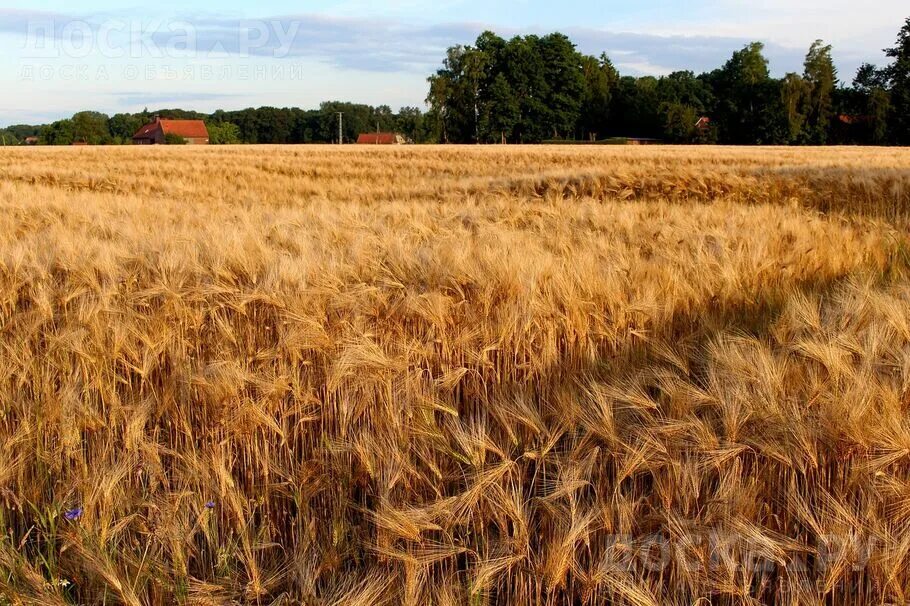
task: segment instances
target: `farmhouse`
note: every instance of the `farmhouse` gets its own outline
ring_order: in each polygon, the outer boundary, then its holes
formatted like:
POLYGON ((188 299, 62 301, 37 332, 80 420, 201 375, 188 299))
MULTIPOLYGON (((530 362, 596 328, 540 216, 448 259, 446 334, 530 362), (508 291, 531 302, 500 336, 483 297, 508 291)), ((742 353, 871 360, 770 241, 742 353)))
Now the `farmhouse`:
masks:
POLYGON ((383 133, 364 133, 359 135, 357 142, 359 144, 388 145, 402 145, 407 143, 407 140, 402 135, 395 133, 383 133))
POLYGON ((187 144, 204 145, 209 144, 209 135, 205 123, 201 120, 169 120, 156 117, 155 121, 142 127, 133 137, 133 143, 142 145, 165 144, 168 135, 179 137, 185 140, 187 144))
POLYGON ((33 146, 39 144, 39 138, 36 136, 28 136, 30 137, 26 137, 24 141, 25 145, 33 146))

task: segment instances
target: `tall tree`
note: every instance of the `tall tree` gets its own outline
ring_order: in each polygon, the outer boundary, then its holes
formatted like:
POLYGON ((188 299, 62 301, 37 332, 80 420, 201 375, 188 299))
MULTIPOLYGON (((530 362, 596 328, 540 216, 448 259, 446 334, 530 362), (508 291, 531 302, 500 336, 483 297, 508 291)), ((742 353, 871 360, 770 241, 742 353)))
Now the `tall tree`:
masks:
POLYGON ((557 33, 541 37, 532 35, 514 38, 506 42, 491 32, 483 32, 474 46, 458 46, 448 49, 443 65, 430 79, 430 90, 427 100, 432 118, 437 124, 443 140, 462 143, 510 140, 520 142, 536 142, 544 139, 573 137, 578 124, 586 88, 581 56, 567 37, 557 33))
POLYGON ((539 37, 533 36, 515 37, 511 39, 503 50, 500 71, 505 77, 509 84, 519 108, 519 119, 513 131, 513 140, 519 143, 539 141, 547 137, 548 128, 545 123, 548 111, 546 103, 550 85, 547 80, 544 63, 539 51, 539 37))
POLYGON ((430 79, 430 93, 427 100, 433 111, 444 119, 443 127, 446 141, 450 140, 461 143, 478 142, 480 133, 481 96, 487 60, 484 53, 472 47, 459 45, 448 49, 443 65, 430 79))
POLYGON ((886 55, 894 60, 887 70, 890 86, 890 96, 891 112, 890 125, 891 135, 894 142, 903 145, 910 145, 910 18, 908 18, 899 33, 894 47, 886 50, 886 55))
POLYGON ((826 45, 820 40, 816 40, 812 45, 806 56, 804 66, 804 80, 809 85, 806 122, 806 129, 809 143, 823 145, 827 142, 831 123, 833 102, 832 98, 837 82, 837 72, 833 62, 831 45, 826 45))
POLYGON ((119 113, 111 117, 109 121, 109 129, 113 137, 119 142, 130 142, 133 135, 146 123, 143 119, 141 115, 119 113))
POLYGON ((807 111, 806 107, 810 94, 811 86, 803 77, 793 72, 786 74, 781 83, 781 100, 785 109, 788 131, 788 142, 793 143, 799 142, 803 137, 807 111))
POLYGON ((446 144, 450 142, 450 122, 453 118, 452 99, 452 78, 441 69, 437 73, 427 78, 430 86, 425 102, 429 108, 428 113, 428 121, 438 141, 446 144))
POLYGON ((724 68, 730 72, 738 83, 747 87, 756 87, 770 78, 769 63, 763 54, 764 44, 760 42, 752 42, 739 51, 735 52, 724 68))
POLYGON ((661 119, 659 87, 659 80, 651 76, 637 78, 626 76, 620 79, 611 109, 612 134, 627 137, 661 137, 664 130, 664 125, 661 119))
POLYGON ((505 75, 497 72, 487 92, 487 104, 488 112, 484 122, 486 129, 485 139, 489 142, 500 142, 507 143, 513 138, 513 134, 521 116, 521 109, 518 101, 505 75))
POLYGON ((858 124, 849 125, 856 133, 855 139, 862 143, 878 145, 885 144, 888 140, 889 120, 891 109, 891 98, 888 89, 888 83, 889 77, 887 71, 865 62, 858 70, 852 84, 852 93, 855 100, 853 110, 861 115, 861 119, 858 124))
POLYGON ((476 40, 475 49, 484 57, 482 75, 478 97, 476 138, 482 142, 498 142, 509 136, 516 120, 513 95, 510 87, 502 72, 503 54, 507 42, 491 31, 484 31, 476 40))
POLYGON ((667 140, 676 143, 692 143, 695 139, 697 135, 696 125, 698 118, 698 113, 692 106, 677 102, 666 102, 661 105, 661 113, 664 118, 664 135, 667 140))
POLYGON ((769 143, 775 130, 774 119, 783 121, 782 116, 776 118, 770 110, 775 105, 781 105, 778 92, 771 85, 768 61, 763 55, 764 45, 760 42, 753 42, 733 54, 724 66, 707 77, 719 99, 715 110, 717 114, 716 118, 723 136, 727 142, 743 144, 769 143))
POLYGON ((418 107, 402 107, 396 117, 397 126, 397 130, 411 141, 418 142, 425 140, 426 136, 426 125, 425 116, 418 107))
POLYGON ((74 141, 85 142, 92 145, 109 144, 111 141, 111 134, 109 128, 109 117, 101 113, 90 111, 76 113, 72 119, 74 141))
POLYGON ((584 56, 581 62, 584 81, 584 91, 582 100, 580 117, 578 125, 582 138, 596 140, 599 134, 606 132, 609 123, 611 102, 619 80, 619 74, 605 53, 599 59, 592 56, 584 56))
POLYGON ((546 108, 544 118, 547 128, 547 137, 555 139, 564 138, 574 138, 574 131, 579 119, 585 88, 585 82, 582 70, 582 58, 569 38, 562 33, 553 33, 538 40, 539 53, 544 67, 544 77, 548 83, 543 100, 546 108))
POLYGON ((45 127, 42 132, 41 139, 49 145, 70 145, 76 140, 75 127, 73 120, 67 119, 55 122, 45 127))
POLYGON ((867 107, 867 114, 869 118, 869 142, 875 145, 883 145, 887 143, 889 131, 889 118, 892 109, 891 96, 888 91, 881 88, 875 88, 870 92, 867 107))
POLYGON ((863 63, 858 69, 853 81, 853 87, 860 92, 867 93, 876 88, 887 89, 889 77, 887 70, 883 70, 870 63, 863 63))
POLYGON ((483 86, 486 80, 489 61, 488 55, 483 51, 475 48, 467 47, 463 57, 463 68, 461 83, 468 106, 468 111, 472 132, 472 141, 476 143, 481 142, 480 120, 482 109, 482 98, 483 86))
POLYGON ((703 80, 699 79, 691 71, 677 71, 658 80, 656 89, 663 128, 662 137, 674 142, 691 143, 705 134, 696 127, 699 118, 707 113, 707 108, 713 104, 713 95, 703 80))

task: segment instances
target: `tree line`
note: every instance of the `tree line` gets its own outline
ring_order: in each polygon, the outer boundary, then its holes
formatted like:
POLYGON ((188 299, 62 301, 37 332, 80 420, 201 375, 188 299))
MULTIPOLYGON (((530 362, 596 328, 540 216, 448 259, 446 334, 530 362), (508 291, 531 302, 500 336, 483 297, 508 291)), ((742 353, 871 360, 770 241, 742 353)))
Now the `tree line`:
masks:
POLYGON ((910 19, 906 20, 894 47, 885 51, 892 64, 882 68, 864 63, 848 86, 839 82, 831 45, 817 40, 807 52, 802 73, 788 73, 782 78, 772 78, 762 42, 754 42, 739 50, 720 68, 698 75, 682 70, 659 78, 622 76, 605 53, 597 57, 580 54, 570 39, 562 34, 519 36, 506 40, 489 31, 481 34, 473 45, 449 47, 441 69, 429 78, 428 118, 441 140, 454 143, 536 143, 549 140, 594 141, 612 137, 637 137, 689 143, 702 141, 735 144, 910 144, 910 19))
POLYGON ((45 126, 16 126, 0 131, 3 144, 17 144, 34 135, 44 144, 129 144, 134 133, 156 115, 168 118, 206 120, 212 143, 286 144, 338 142, 338 112, 343 113, 343 140, 351 143, 363 132, 396 131, 416 143, 537 143, 549 141, 599 141, 635 137, 682 143, 809 145, 839 144, 910 145, 910 17, 899 31, 895 45, 885 51, 890 63, 883 67, 864 63, 848 85, 839 80, 831 46, 817 40, 807 51, 802 72, 773 79, 762 43, 756 41, 734 52, 723 67, 697 75, 690 71, 678 71, 665 76, 623 77, 606 54, 596 57, 580 53, 573 42, 563 34, 517 36, 507 40, 489 31, 480 35, 474 44, 449 47, 440 69, 429 77, 428 111, 408 106, 395 113, 390 107, 328 101, 316 109, 262 107, 205 114, 177 109, 109 116, 95 112, 83 112, 45 126))
POLYGON ((325 102, 317 109, 261 107, 234 111, 217 111, 211 114, 175 109, 146 110, 138 113, 122 113, 111 116, 102 113, 89 111, 76 113, 73 117, 42 126, 18 125, 0 131, 0 137, 5 137, 4 144, 18 144, 35 135, 43 145, 70 145, 75 142, 84 142, 91 145, 108 145, 131 144, 133 135, 143 126, 154 120, 155 116, 171 119, 198 119, 206 122, 212 144, 277 144, 336 143, 338 138, 338 112, 343 114, 343 135, 345 142, 355 141, 360 133, 379 130, 398 132, 416 142, 427 142, 433 138, 425 129, 425 114, 418 108, 406 107, 395 112, 389 107, 340 102, 325 102))

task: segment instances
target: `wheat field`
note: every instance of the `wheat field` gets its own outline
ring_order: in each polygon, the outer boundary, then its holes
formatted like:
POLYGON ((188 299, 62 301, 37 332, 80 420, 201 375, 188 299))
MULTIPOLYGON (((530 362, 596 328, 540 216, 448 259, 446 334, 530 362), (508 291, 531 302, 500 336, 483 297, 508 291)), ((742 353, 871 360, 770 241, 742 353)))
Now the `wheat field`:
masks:
POLYGON ((397 605, 572 605, 906 604, 910 589, 910 150, 641 147, 442 147, 358 148, 353 147, 1 148, 0 166, 0 604, 397 605))

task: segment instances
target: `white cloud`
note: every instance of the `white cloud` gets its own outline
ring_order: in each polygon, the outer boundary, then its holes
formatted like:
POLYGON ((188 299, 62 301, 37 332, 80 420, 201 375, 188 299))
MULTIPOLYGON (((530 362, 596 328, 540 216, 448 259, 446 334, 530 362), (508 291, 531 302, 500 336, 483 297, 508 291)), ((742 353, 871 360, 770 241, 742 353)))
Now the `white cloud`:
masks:
POLYGON ((881 49, 892 44, 900 27, 910 14, 910 7, 905 0, 874 0, 870 3, 847 0, 764 0, 760 2, 744 2, 737 0, 719 0, 714 3, 708 17, 703 12, 697 19, 671 22, 656 21, 648 29, 654 33, 664 35, 699 35, 741 37, 768 40, 783 46, 805 49, 816 39, 822 39, 834 45, 836 51, 852 57, 863 56, 870 60, 882 58, 881 49))
MULTIPOLYGON (((492 29, 505 37, 527 33, 547 33, 551 29, 543 26, 524 28, 472 22, 422 23, 399 18, 368 18, 352 9, 349 16, 318 14, 264 17, 261 22, 277 24, 286 33, 293 22, 300 27, 280 59, 273 55, 280 36, 270 37, 264 45, 244 51, 241 43, 244 20, 211 14, 175 17, 171 20, 192 23, 200 56, 192 60, 154 60, 145 55, 116 61, 97 54, 78 61, 63 59, 45 62, 56 69, 75 62, 108 66, 112 77, 106 82, 52 79, 40 82, 22 82, 17 71, 29 60, 20 48, 30 21, 51 19, 62 25, 79 17, 32 11, 0 8, 0 52, 6 59, 0 66, 0 123, 44 118, 50 113, 60 116, 93 106, 110 112, 129 110, 159 101, 183 102, 201 110, 250 105, 283 105, 312 106, 328 98, 394 105, 420 105, 426 93, 426 76, 439 66, 447 46, 472 42, 483 29, 492 29), (179 70, 189 65, 201 64, 238 69, 244 65, 301 66, 303 78, 270 77, 260 82, 241 77, 210 80, 191 78, 175 82, 158 75, 142 79, 142 86, 119 75, 125 67, 162 66, 179 70)), ((663 22, 652 13, 648 22, 624 22, 624 32, 595 24, 563 29, 583 52, 596 55, 605 50, 624 73, 661 75, 677 70, 705 71, 721 66, 734 51, 755 38, 764 41, 774 74, 801 69, 801 61, 810 43, 818 37, 834 44, 842 79, 848 80, 861 61, 883 61, 880 49, 891 44, 908 11, 903 2, 880 0, 873 10, 844 0, 766 0, 759 7, 731 0, 717 0, 710 11, 699 10, 680 20, 663 22)), ((395 12, 413 12, 426 0, 395 0, 395 12)), ((108 18, 123 19, 121 14, 87 18, 96 28, 108 18)), ((364 0, 348 0, 339 10, 361 6, 364 0)), ((151 37, 156 44, 166 45, 166 33, 151 37)), ((460 0, 444 0, 451 6, 460 4, 460 0)))

